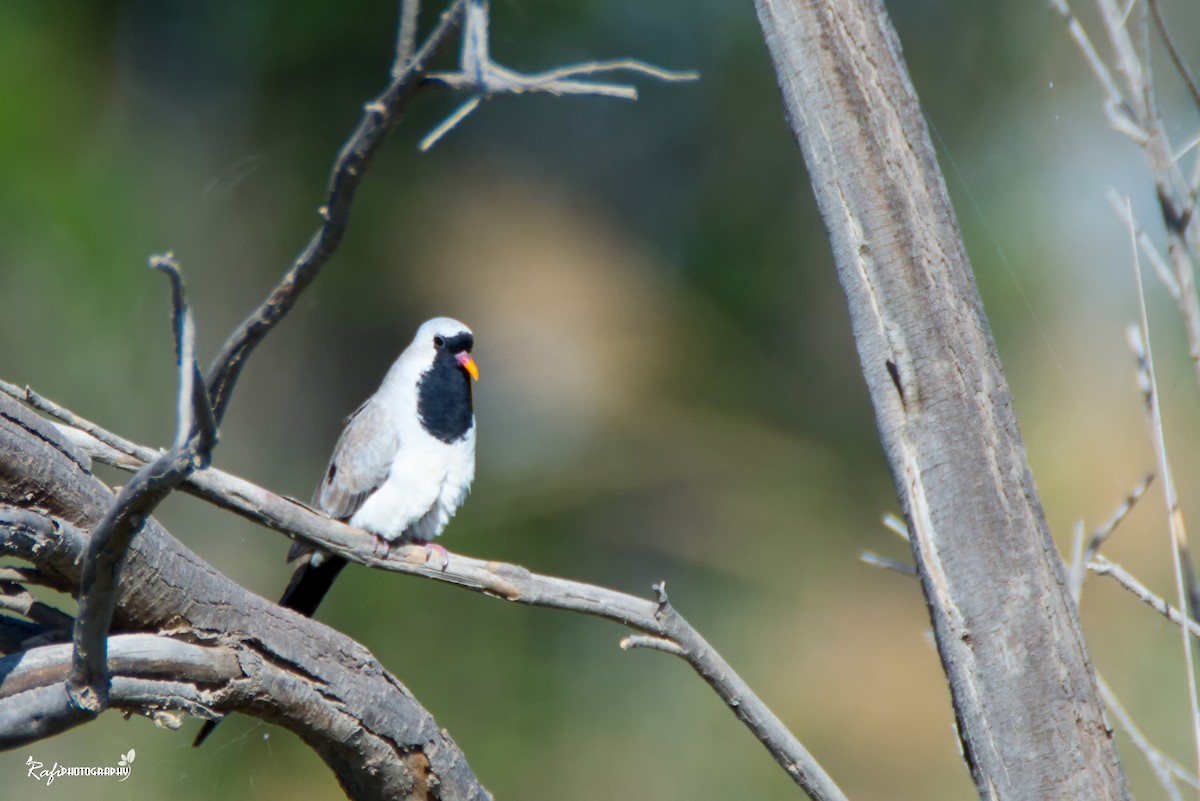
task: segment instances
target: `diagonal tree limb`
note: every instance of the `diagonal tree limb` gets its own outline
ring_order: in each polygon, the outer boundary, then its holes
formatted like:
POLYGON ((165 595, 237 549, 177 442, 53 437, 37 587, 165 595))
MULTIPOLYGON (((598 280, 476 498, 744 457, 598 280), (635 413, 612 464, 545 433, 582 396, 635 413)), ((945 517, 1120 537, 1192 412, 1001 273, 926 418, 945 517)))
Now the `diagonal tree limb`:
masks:
POLYGON ((634 72, 663 82, 698 80, 699 73, 670 71, 633 59, 619 59, 587 62, 528 74, 506 68, 490 58, 490 13, 488 0, 469 0, 465 10, 464 28, 461 44, 459 69, 454 72, 431 73, 425 77, 427 82, 472 92, 472 96, 421 140, 418 148, 423 152, 428 150, 477 108, 486 99, 500 95, 512 95, 537 92, 555 95, 587 95, 630 100, 637 100, 637 89, 631 85, 580 79, 610 72, 634 72))
POLYGON ((1176 69, 1186 85, 1195 105, 1200 109, 1200 87, 1173 39, 1163 17, 1157 0, 1145 0, 1156 28, 1166 47, 1176 69))
MULTIPOLYGON (((367 649, 323 624, 295 614, 238 586, 183 546, 150 518, 130 546, 122 577, 112 633, 167 632, 193 642, 236 648, 243 675, 231 683, 207 686, 202 708, 185 710, 208 718, 239 710, 294 731, 327 763, 351 798, 396 798, 427 801, 436 792, 443 801, 490 798, 470 769, 461 750, 396 677, 390 674, 367 649)), ((86 459, 45 421, 0 394, 0 553, 35 565, 59 591, 77 592, 88 536, 112 504, 112 493, 86 470, 86 459), (36 503, 37 511, 11 505, 36 503)), ((0 699, 0 741, 27 723, 20 713, 24 694, 0 699)), ((38 636, 31 626, 0 625, 6 644, 38 636)), ((138 703, 147 708, 156 700, 149 696, 138 703)))
MULTIPOLYGON (((708 683, 785 770, 814 800, 827 801, 844 798, 838 787, 790 731, 708 642, 669 604, 662 584, 655 587, 657 602, 590 584, 533 573, 521 566, 451 554, 444 569, 427 565, 424 547, 408 544, 394 547, 386 559, 379 558, 369 534, 319 514, 298 501, 280 496, 214 467, 194 472, 180 488, 262 525, 300 537, 347 560, 372 567, 432 579, 519 604, 566 610, 608 619, 671 645, 657 648, 680 656, 708 683)), ((137 462, 124 450, 145 451, 138 446, 117 450, 94 436, 94 425, 91 433, 64 425, 59 431, 97 461, 128 470, 137 470, 137 462)), ((631 646, 647 645, 644 641, 634 639, 631 646)), ((113 439, 104 431, 104 440, 113 439)))
POLYGON ((1105 717, 1084 638, 1030 469, 1007 384, 900 43, 881 0, 756 0, 755 4, 780 87, 789 125, 799 144, 830 239, 839 278, 847 298, 854 337, 881 438, 908 524, 914 555, 951 694, 964 756, 980 798, 1129 799, 1129 790, 1105 717))
POLYGON ((186 299, 186 292, 181 270, 171 253, 151 257, 150 266, 168 276, 172 289, 172 324, 175 340, 176 357, 180 372, 177 411, 177 426, 174 448, 187 448, 188 439, 195 433, 197 442, 194 448, 197 459, 195 467, 200 468, 208 465, 211 453, 218 440, 217 426, 195 354, 195 327, 194 318, 186 299))
POLYGON ((401 7, 396 47, 396 53, 391 74, 394 78, 399 76, 411 59, 416 49, 416 38, 420 9, 420 0, 401 0, 401 7))
POLYGON ((250 353, 272 328, 283 319, 340 245, 346 230, 356 193, 367 168, 418 88, 428 66, 458 29, 466 0, 455 0, 444 13, 420 49, 409 59, 405 59, 402 47, 398 47, 392 79, 380 95, 365 105, 361 119, 334 162, 326 195, 319 212, 322 223, 277 286, 252 314, 248 316, 228 338, 208 371, 208 389, 216 422, 220 423, 227 409, 233 387, 250 353))
POLYGON ((70 615, 55 607, 37 600, 21 585, 10 581, 0 580, 0 609, 12 613, 18 614, 46 629, 65 633, 71 631, 74 621, 70 615))
POLYGON ((172 281, 173 317, 176 322, 176 349, 180 360, 179 413, 178 430, 175 446, 138 471, 118 495, 92 533, 85 553, 78 597, 79 607, 74 623, 72 669, 64 691, 72 703, 58 708, 56 714, 41 721, 47 731, 64 730, 87 720, 107 707, 109 678, 107 671, 106 643, 116 603, 120 573, 129 545, 159 503, 198 466, 208 463, 216 435, 206 393, 193 381, 199 372, 194 359, 194 333, 178 268, 169 257, 154 257, 150 264, 168 274, 172 281))

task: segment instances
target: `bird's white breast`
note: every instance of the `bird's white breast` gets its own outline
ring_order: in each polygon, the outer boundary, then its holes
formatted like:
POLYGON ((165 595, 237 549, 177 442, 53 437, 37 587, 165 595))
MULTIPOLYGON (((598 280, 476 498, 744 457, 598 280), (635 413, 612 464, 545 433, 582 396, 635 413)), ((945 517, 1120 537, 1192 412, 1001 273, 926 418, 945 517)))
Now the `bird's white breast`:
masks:
POLYGON ((448 444, 432 436, 421 427, 416 412, 414 394, 404 392, 389 392, 390 387, 381 388, 391 409, 387 417, 397 428, 399 446, 384 483, 367 498, 361 507, 348 521, 350 525, 373 532, 390 541, 405 539, 429 540, 440 535, 468 494, 475 470, 475 426, 461 439, 448 444))

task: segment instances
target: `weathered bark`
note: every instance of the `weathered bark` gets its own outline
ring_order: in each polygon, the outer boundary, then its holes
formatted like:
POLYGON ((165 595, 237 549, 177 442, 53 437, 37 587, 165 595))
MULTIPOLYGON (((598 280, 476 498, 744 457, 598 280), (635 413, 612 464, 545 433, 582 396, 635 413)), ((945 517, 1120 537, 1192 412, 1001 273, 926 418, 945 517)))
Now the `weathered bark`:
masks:
POLYGON ((1033 482, 1003 374, 917 100, 884 7, 875 0, 755 0, 791 126, 800 145, 831 240, 879 430, 903 506, 941 657, 950 685, 964 753, 982 798, 1128 798, 1128 790, 1103 713, 1079 623, 1033 482))
MULTIPOLYGON (((324 759, 352 798, 481 799, 490 797, 478 783, 457 746, 398 680, 384 669, 369 651, 340 633, 246 591, 190 552, 151 519, 132 542, 122 576, 112 633, 152 631, 209 646, 236 653, 240 675, 226 682, 193 681, 208 707, 219 711, 240 710, 295 731, 324 759)), ((90 474, 88 461, 50 425, 6 396, 0 396, 0 550, 35 563, 57 589, 70 593, 78 590, 81 558, 89 531, 112 504, 112 492, 90 474)), ((21 731, 30 709, 48 709, 61 702, 50 671, 47 685, 0 687, 0 738, 37 737, 37 730, 21 731)), ((138 696, 122 687, 124 701, 138 696)))

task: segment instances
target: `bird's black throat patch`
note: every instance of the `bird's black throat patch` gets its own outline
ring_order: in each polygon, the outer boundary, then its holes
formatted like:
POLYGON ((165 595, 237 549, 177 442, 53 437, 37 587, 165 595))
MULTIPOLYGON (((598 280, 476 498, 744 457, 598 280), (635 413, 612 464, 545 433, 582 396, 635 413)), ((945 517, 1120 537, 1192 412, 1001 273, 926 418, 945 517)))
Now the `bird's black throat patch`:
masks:
POLYGON ((469 349, 473 343, 468 333, 447 339, 443 347, 438 349, 432 366, 423 373, 418 383, 418 415, 425 430, 440 441, 452 443, 462 439, 473 427, 473 413, 471 379, 455 358, 455 354, 469 349))

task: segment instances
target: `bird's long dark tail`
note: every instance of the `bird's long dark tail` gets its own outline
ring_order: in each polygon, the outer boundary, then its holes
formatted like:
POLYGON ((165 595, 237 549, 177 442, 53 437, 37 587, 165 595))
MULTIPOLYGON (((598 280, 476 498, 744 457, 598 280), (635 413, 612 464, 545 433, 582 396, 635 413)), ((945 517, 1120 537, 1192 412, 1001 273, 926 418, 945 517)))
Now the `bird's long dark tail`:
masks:
POLYGON ((347 564, 346 560, 339 557, 326 554, 320 564, 314 565, 307 559, 297 567, 287 588, 279 601, 280 605, 293 610, 307 617, 311 617, 331 587, 334 580, 347 564))
MULTIPOLYGON (((278 603, 307 617, 311 617, 341 571, 347 564, 346 560, 335 556, 328 555, 315 567, 307 556, 296 569, 288 586, 278 603)), ((220 721, 209 720, 205 722, 193 743, 193 747, 200 747, 220 721)))

